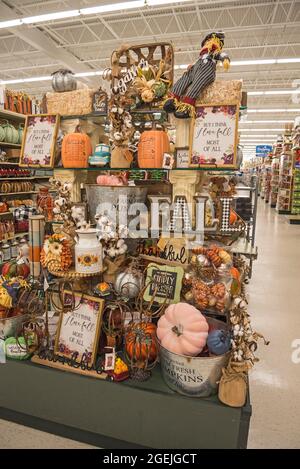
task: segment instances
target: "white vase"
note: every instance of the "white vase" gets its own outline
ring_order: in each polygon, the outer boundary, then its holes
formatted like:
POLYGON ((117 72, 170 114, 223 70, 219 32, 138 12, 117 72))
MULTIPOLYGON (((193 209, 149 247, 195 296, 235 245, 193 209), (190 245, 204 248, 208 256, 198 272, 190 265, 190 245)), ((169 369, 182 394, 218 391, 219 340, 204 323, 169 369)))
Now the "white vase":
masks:
POLYGON ((102 269, 102 247, 96 235, 97 233, 96 229, 88 229, 86 230, 76 230, 78 238, 75 248, 75 266, 76 272, 81 273, 91 273, 91 274, 100 272, 102 269))

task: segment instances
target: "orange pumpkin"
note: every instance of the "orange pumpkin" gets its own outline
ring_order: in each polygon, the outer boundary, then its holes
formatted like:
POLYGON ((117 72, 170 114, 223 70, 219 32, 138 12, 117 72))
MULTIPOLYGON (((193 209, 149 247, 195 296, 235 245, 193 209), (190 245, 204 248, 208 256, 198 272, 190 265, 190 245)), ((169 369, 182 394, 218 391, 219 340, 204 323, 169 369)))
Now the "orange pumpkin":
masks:
POLYGON ((236 222, 238 219, 238 217, 235 211, 231 210, 230 211, 230 217, 229 222, 231 225, 235 223, 236 223, 236 222))
POLYGON ((126 345, 126 351, 129 358, 134 360, 138 362, 143 361, 154 362, 157 357, 158 351, 158 347, 156 339, 156 327, 153 323, 143 322, 135 323, 130 325, 127 331, 125 339, 126 345))
POLYGON ((142 133, 138 147, 138 164, 140 168, 161 168, 162 166, 164 153, 170 153, 170 146, 169 139, 167 133, 161 130, 149 130, 142 133))
POLYGON ((62 147, 62 163, 64 168, 84 168, 88 167, 88 159, 92 152, 92 148, 90 139, 87 134, 81 133, 77 125, 75 133, 68 134, 63 138, 62 147))
POLYGON ((232 277, 239 281, 240 279, 240 273, 238 269, 234 267, 231 267, 230 272, 232 277))

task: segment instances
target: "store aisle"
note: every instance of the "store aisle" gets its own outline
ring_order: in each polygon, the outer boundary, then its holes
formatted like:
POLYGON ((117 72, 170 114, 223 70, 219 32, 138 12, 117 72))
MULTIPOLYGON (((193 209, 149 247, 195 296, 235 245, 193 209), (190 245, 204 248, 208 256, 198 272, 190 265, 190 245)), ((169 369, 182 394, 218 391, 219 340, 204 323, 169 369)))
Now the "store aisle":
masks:
POLYGON ((299 394, 300 382, 300 363, 296 364, 292 362, 292 342, 296 339, 300 339, 300 232, 300 225, 289 225, 287 216, 280 216, 263 201, 259 201, 257 236, 256 241, 259 248, 259 258, 254 264, 253 278, 248 288, 250 302, 249 307, 254 328, 264 334, 266 338, 270 340, 270 345, 266 347, 261 343, 258 353, 260 359, 251 374, 251 383, 250 390, 253 409, 248 446, 250 448, 299 448, 300 438, 299 430, 300 412, 299 394))
MULTIPOLYGON (((260 200, 259 204, 256 242, 259 248, 259 258, 254 264, 253 278, 248 288, 252 321, 256 330, 262 332, 271 342, 267 348, 261 342, 258 354, 261 360, 251 373, 251 398, 253 409, 248 448, 299 448, 300 437, 298 426, 300 419, 299 391, 300 385, 300 364, 292 363, 292 341, 300 337, 300 301, 299 297, 300 261, 300 226, 288 225, 287 217, 277 215, 274 209, 260 200)), ((85 444, 58 437, 0 420, 0 448, 89 448, 85 444)))

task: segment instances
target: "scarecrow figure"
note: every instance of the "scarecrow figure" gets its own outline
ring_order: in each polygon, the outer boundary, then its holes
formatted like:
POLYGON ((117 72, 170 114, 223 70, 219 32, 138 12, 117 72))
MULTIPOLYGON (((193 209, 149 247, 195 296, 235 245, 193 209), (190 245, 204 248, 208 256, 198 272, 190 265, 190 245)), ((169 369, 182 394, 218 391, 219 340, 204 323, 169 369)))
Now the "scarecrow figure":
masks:
POLYGON ((225 70, 229 69, 230 60, 227 54, 221 51, 223 50, 225 34, 221 32, 214 32, 207 35, 202 42, 199 58, 194 64, 189 66, 187 70, 179 80, 174 85, 172 89, 171 96, 166 101, 164 105, 164 110, 168 113, 174 113, 175 117, 180 118, 188 118, 194 115, 195 111, 195 103, 204 89, 210 84, 214 82, 216 75, 216 66, 218 61, 222 61, 225 70))

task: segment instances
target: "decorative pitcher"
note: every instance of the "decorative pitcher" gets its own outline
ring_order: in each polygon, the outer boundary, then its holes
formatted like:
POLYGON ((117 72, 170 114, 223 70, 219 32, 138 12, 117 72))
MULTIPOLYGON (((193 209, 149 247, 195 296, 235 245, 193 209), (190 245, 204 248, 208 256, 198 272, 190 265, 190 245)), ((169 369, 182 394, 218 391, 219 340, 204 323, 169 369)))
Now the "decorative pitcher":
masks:
POLYGON ((102 268, 102 247, 97 237, 97 233, 96 229, 90 228, 86 230, 76 230, 78 238, 75 248, 75 266, 76 272, 81 273, 88 273, 92 274, 96 273, 101 272, 102 268))

